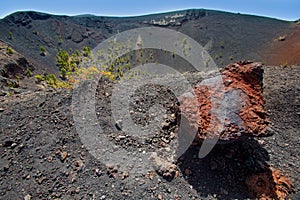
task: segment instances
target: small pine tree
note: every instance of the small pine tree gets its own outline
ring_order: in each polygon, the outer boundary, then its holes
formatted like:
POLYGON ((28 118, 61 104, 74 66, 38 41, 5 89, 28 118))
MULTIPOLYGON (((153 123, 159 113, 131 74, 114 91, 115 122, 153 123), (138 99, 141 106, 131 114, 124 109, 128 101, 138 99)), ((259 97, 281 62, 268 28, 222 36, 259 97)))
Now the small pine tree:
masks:
POLYGON ((6 50, 7 54, 12 55, 14 53, 12 49, 10 47, 6 47, 6 50))
POLYGON ((13 34, 10 30, 8 33, 9 37, 8 36, 9 40, 11 40, 13 39, 13 34))
POLYGON ((83 56, 88 57, 91 55, 91 51, 89 47, 85 46, 83 48, 83 56))
POLYGON ((46 56, 46 48, 44 46, 40 46, 41 55, 44 56, 46 56))

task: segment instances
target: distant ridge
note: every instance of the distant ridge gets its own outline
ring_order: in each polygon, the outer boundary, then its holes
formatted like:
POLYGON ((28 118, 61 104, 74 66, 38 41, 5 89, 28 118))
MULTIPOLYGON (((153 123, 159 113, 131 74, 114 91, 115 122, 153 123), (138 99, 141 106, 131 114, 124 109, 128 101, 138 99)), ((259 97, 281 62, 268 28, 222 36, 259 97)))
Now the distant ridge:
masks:
MULTIPOLYGON (((126 30, 143 27, 160 27, 167 28, 179 31, 191 37, 204 46, 211 40, 213 41, 212 46, 209 52, 214 61, 221 67, 233 62, 246 59, 256 61, 267 62, 265 54, 272 44, 281 36, 292 34, 297 23, 272 18, 210 10, 200 9, 191 9, 170 12, 127 17, 113 17, 97 16, 89 14, 84 14, 75 16, 59 15, 55 15, 32 11, 21 11, 11 14, 0 20, 0 39, 8 44, 46 71, 54 72, 58 70, 55 59, 58 49, 82 49, 83 45, 93 48, 107 38, 115 34, 126 30), (47 51, 47 56, 40 56, 40 49, 41 45, 45 47, 47 51), (9 37, 9 33, 13 35, 13 39, 9 37)), ((287 59, 285 60, 278 60, 276 64, 280 65, 290 60, 292 65, 298 63, 300 59, 287 59)), ((174 66, 178 68, 183 66, 174 66)))

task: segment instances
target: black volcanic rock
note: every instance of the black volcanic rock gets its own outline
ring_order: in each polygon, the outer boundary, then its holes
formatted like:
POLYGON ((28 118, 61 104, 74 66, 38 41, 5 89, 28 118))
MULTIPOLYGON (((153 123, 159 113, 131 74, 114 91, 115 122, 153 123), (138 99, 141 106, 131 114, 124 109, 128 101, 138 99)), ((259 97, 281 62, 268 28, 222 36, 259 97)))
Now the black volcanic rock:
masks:
MULTIPOLYGON (((16 12, 0 20, 0 40, 10 44, 14 48, 21 53, 34 62, 36 66, 40 66, 51 72, 57 72, 56 62, 55 57, 57 53, 57 49, 81 49, 85 46, 93 48, 104 40, 119 32, 125 31, 130 29, 155 26, 177 30, 191 37, 204 46, 212 39, 212 46, 208 51, 216 63, 220 67, 233 62, 246 59, 249 60, 262 61, 261 55, 264 48, 272 43, 274 39, 288 32, 292 22, 283 21, 269 18, 215 11, 200 9, 193 9, 159 14, 131 17, 105 17, 89 15, 71 16, 63 16, 53 15, 31 11, 27 12, 16 12), (48 54, 44 57, 40 56, 40 46, 45 46, 48 54), (12 33, 12 39, 8 32, 12 33), (64 41, 59 41, 61 37, 64 41)), ((173 60, 171 66, 183 72, 182 63, 173 60)))
POLYGON ((33 20, 45 20, 51 17, 51 15, 49 14, 37 12, 31 11, 25 12, 27 11, 23 11, 21 12, 17 12, 13 14, 6 17, 5 19, 17 25, 20 25, 25 26, 29 24, 33 20))

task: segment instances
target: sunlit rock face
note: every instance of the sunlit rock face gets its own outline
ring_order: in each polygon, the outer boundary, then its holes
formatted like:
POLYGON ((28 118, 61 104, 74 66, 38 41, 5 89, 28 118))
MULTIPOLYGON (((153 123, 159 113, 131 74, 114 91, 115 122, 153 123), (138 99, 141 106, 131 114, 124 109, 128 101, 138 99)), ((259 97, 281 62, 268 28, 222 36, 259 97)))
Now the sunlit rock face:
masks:
POLYGON ((204 80, 194 87, 193 94, 186 94, 181 97, 181 117, 190 124, 186 130, 184 130, 187 134, 197 130, 196 140, 202 140, 208 137, 219 137, 219 143, 233 141, 251 136, 260 136, 266 134, 267 130, 268 121, 266 117, 267 115, 264 108, 263 87, 263 69, 261 63, 245 62, 241 62, 229 65, 222 70, 220 75, 204 80))

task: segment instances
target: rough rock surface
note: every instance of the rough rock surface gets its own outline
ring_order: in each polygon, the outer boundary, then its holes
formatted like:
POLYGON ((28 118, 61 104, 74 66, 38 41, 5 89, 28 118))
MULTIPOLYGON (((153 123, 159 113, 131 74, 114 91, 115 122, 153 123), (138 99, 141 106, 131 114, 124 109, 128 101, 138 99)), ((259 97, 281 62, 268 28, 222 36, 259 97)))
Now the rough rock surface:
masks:
MULTIPOLYGON (((175 164, 178 170, 178 176, 174 165, 167 165, 163 162, 157 162, 154 169, 143 174, 136 174, 131 171, 125 172, 120 171, 113 163, 107 163, 93 157, 81 140, 76 130, 71 108, 72 104, 72 91, 41 91, 0 97, 0 199, 6 200, 11 199, 133 199, 195 199, 255 199, 247 186, 246 180, 251 179, 252 175, 266 174, 276 183, 269 166, 279 169, 291 177, 296 192, 288 195, 291 200, 300 200, 299 157, 299 121, 300 67, 294 67, 264 67, 264 96, 266 100, 266 107, 275 132, 273 136, 261 138, 253 138, 222 145, 218 145, 203 159, 198 159, 199 146, 192 145, 178 160, 175 164), (174 179, 169 182, 167 178, 175 173, 174 179)), ((161 149, 166 148, 167 142, 174 139, 177 127, 175 122, 170 123, 168 127, 150 136, 144 141, 140 141, 115 128, 115 122, 111 117, 111 104, 110 98, 115 84, 108 81, 100 81, 96 95, 96 105, 97 119, 107 134, 109 141, 129 152, 134 152, 141 155, 145 152, 156 151, 159 158, 164 158, 159 154, 161 149)), ((154 99, 154 90, 163 97, 164 107, 171 107, 174 97, 162 88, 139 88, 132 99, 132 103, 139 99, 139 105, 132 104, 132 118, 142 124, 147 124, 148 117, 147 112, 139 111, 139 108, 147 108, 149 98, 154 99)), ((173 121, 171 117, 175 110, 167 110, 166 121, 173 121)), ((197 73, 194 77, 187 77, 188 80, 200 80, 197 73)))
POLYGON ((0 96, 4 96, 10 94, 14 94, 28 91, 29 90, 37 90, 38 86, 35 84, 35 80, 34 75, 41 72, 41 70, 36 68, 30 60, 10 46, 10 45, 5 43, 0 40, 0 96))
POLYGON ((292 184, 290 179, 286 176, 279 170, 278 170, 271 168, 271 169, 268 173, 266 172, 252 175, 248 177, 247 176, 246 183, 249 191, 254 197, 258 197, 260 199, 267 199, 265 200, 274 199, 286 199, 288 195, 293 189, 292 184))
POLYGON ((263 86, 262 82, 263 78, 263 71, 261 63, 243 62, 229 65, 223 69, 220 75, 203 81, 194 88, 194 94, 184 96, 180 107, 183 117, 188 119, 191 124, 198 132, 196 139, 202 140, 206 137, 213 137, 220 134, 220 142, 236 140, 250 136, 258 136, 265 135, 267 132, 268 121, 266 117, 267 115, 264 108, 264 100, 262 90, 263 86))

